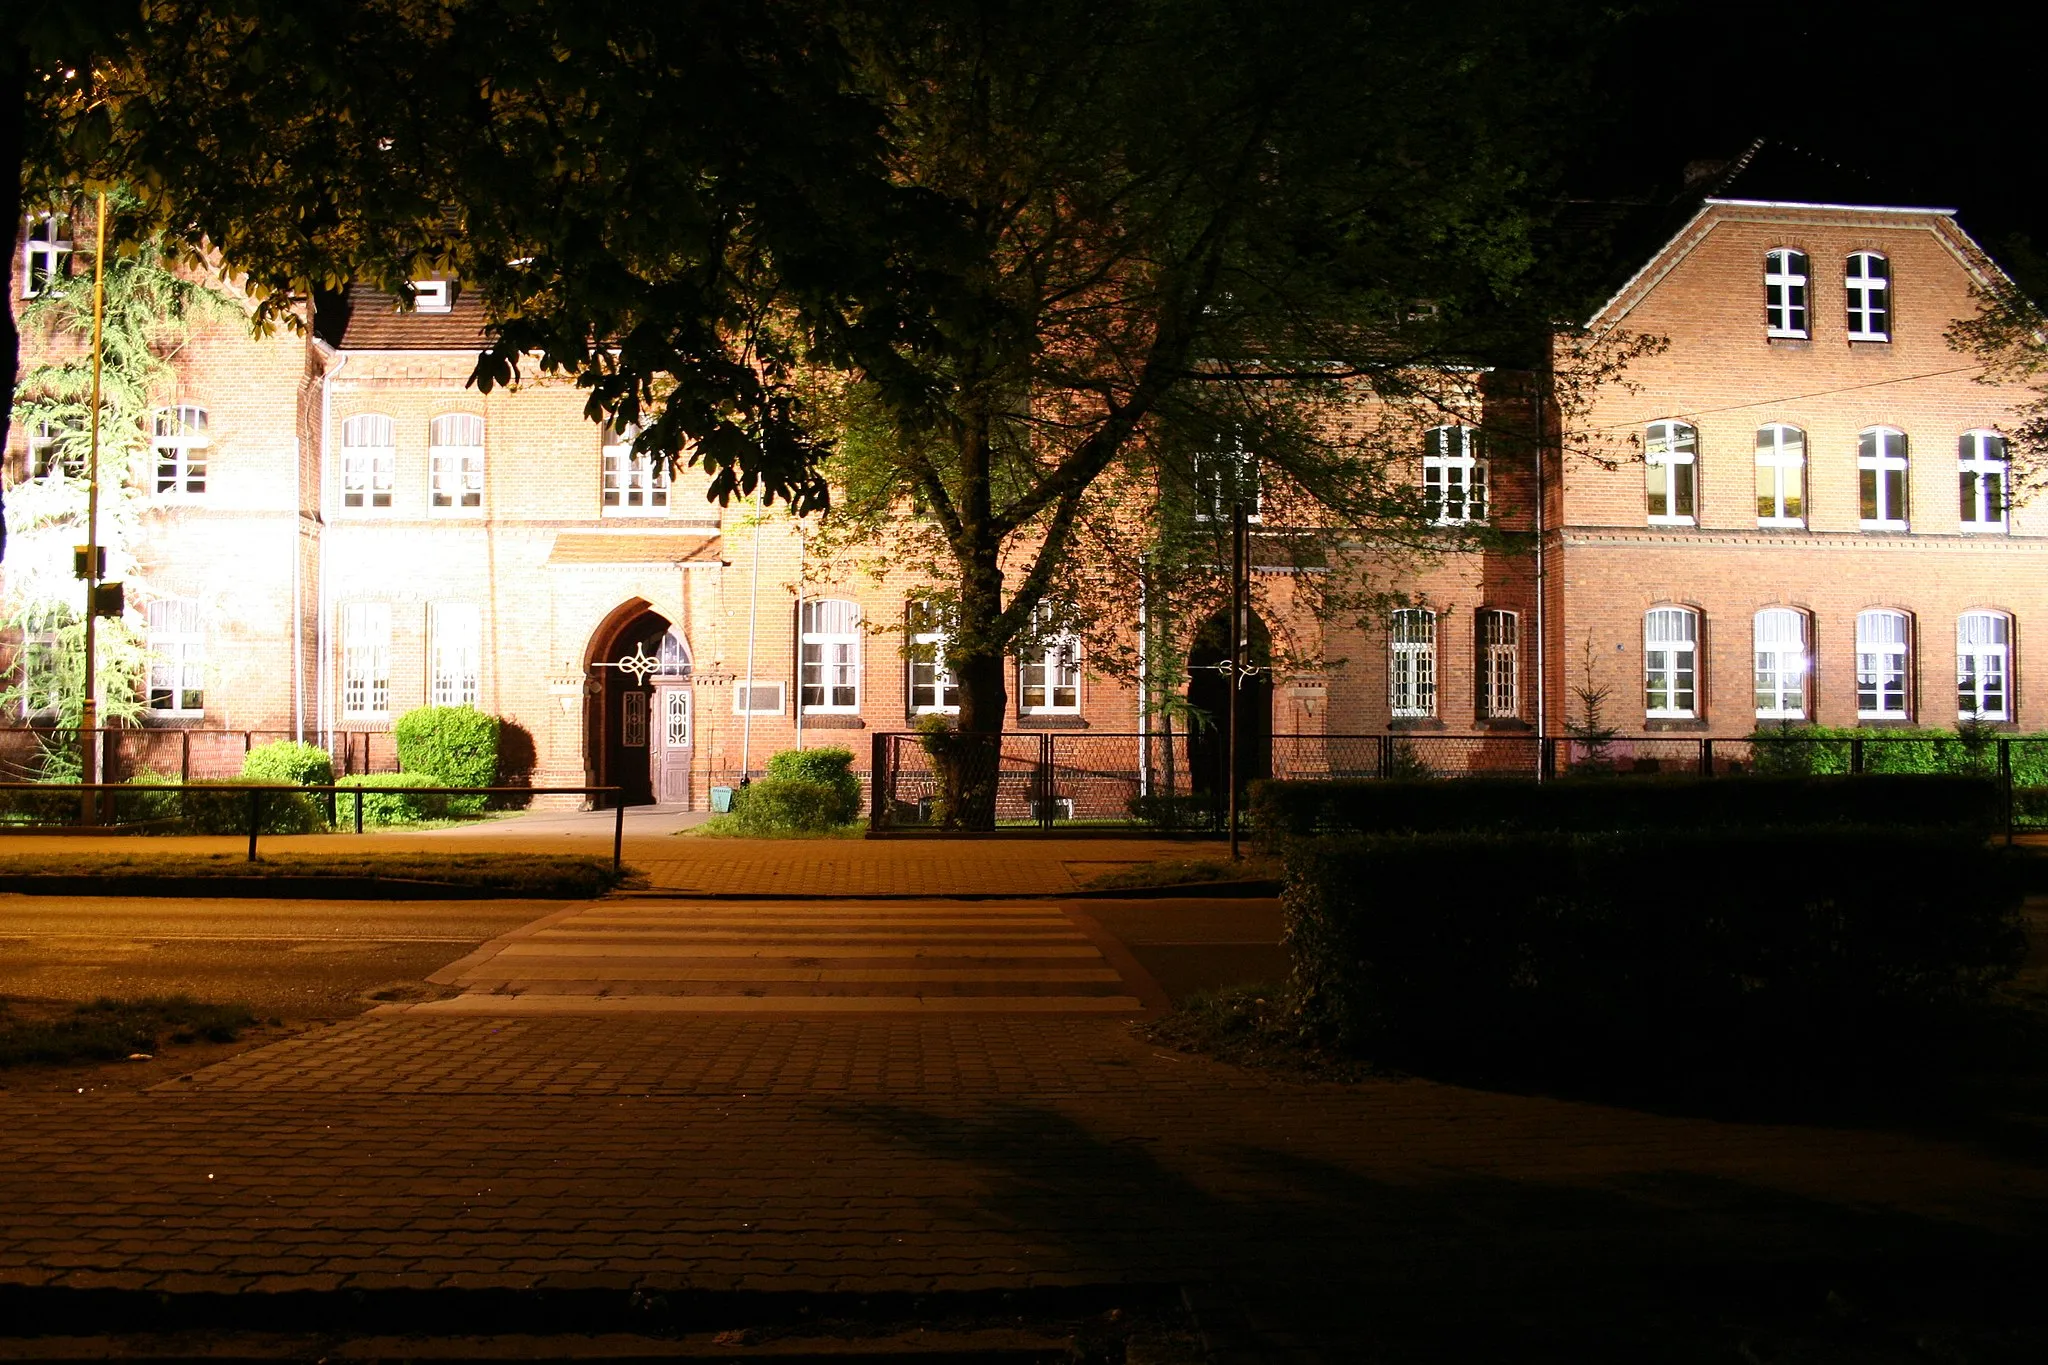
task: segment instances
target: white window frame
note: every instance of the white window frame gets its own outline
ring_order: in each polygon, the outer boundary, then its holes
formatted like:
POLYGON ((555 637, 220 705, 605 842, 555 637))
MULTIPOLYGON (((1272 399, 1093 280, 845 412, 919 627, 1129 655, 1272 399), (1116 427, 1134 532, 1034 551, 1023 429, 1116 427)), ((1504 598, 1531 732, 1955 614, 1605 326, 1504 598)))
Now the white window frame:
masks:
POLYGON ((608 517, 663 517, 669 514, 671 479, 666 465, 633 450, 634 432, 616 432, 606 428, 601 458, 601 515, 608 517))
POLYGON ((1756 434, 1756 498, 1759 527, 1797 529, 1805 528, 1806 433, 1798 427, 1782 423, 1772 423, 1759 428, 1756 434))
POLYGON ((2013 719, 2011 652, 2012 617, 2004 612, 1983 610, 1966 612, 1958 618, 1957 645, 1958 720, 2005 722, 2013 719))
POLYGON ((956 714, 959 710, 959 686, 947 668, 946 654, 951 632, 941 610, 928 603, 913 601, 906 607, 906 629, 909 641, 906 674, 909 692, 909 708, 912 714, 956 714))
POLYGON ((1807 253, 1793 248, 1776 248, 1766 253, 1764 280, 1765 285, 1767 334, 1771 338, 1806 339, 1810 336, 1810 260, 1807 253))
POLYGON ((733 683, 734 715, 782 715, 786 708, 786 694, 783 682, 779 680, 741 679, 733 683), (773 705, 765 704, 763 699, 772 693, 773 705))
POLYGON ((37 297, 67 276, 67 260, 75 248, 69 234, 70 216, 63 212, 47 211, 30 215, 23 233, 21 298, 28 299, 37 297))
POLYGON ((174 498, 205 495, 208 482, 209 419, 205 408, 191 404, 176 404, 156 409, 153 418, 153 448, 156 464, 154 485, 157 497, 174 498))
POLYGON ((169 717, 196 717, 204 715, 205 667, 204 619, 199 601, 188 598, 162 598, 147 604, 147 642, 149 658, 146 700, 150 715, 169 717), (160 696, 169 698, 166 704, 157 703, 160 696))
POLYGON ((1263 491, 1260 464, 1256 453, 1245 448, 1240 437, 1232 436, 1215 449, 1196 451, 1193 457, 1194 519, 1197 524, 1230 523, 1233 510, 1231 493, 1249 483, 1250 495, 1246 516, 1247 524, 1258 524, 1262 521, 1263 491))
POLYGON ((410 281, 413 291, 413 310, 418 313, 443 314, 452 312, 453 282, 445 279, 421 279, 410 281))
POLYGON ((1699 714, 1699 671, 1698 666, 1701 614, 1690 607, 1666 606, 1651 609, 1644 617, 1645 719, 1696 719, 1699 714))
POLYGON ((429 425, 429 511, 436 516, 482 516, 485 466, 484 421, 481 415, 470 413, 445 413, 432 418, 429 425))
POLYGON ((1850 252, 1845 264, 1845 290, 1847 313, 1848 339, 1852 341, 1889 341, 1891 313, 1889 261, 1884 254, 1873 251, 1850 252))
POLYGON ((1858 718, 1873 720, 1908 720, 1911 714, 1911 619, 1903 612, 1890 609, 1872 609, 1859 612, 1856 625, 1858 718))
POLYGON ((1698 492, 1698 431, 1692 424, 1668 418, 1648 424, 1645 437, 1646 517, 1650 525, 1692 526, 1697 524, 1698 492), (1663 499, 1665 512, 1650 511, 1659 496, 1663 499), (1683 512, 1671 510, 1679 504, 1681 491, 1688 510, 1683 512))
POLYGON ((1448 424, 1431 428, 1425 433, 1423 462, 1425 515, 1436 525, 1484 524, 1488 513, 1488 465, 1479 452, 1478 430, 1469 426, 1448 424))
POLYGON ((373 515, 391 513, 395 503, 396 425, 388 415, 373 412, 352 415, 342 423, 340 468, 342 513, 346 515, 373 515))
POLYGON ((1753 619, 1755 716, 1761 720, 1803 720, 1808 718, 1808 680, 1810 676, 1809 624, 1806 613, 1792 608, 1774 607, 1758 611, 1753 619))
POLYGON ((387 602, 353 602, 342 606, 341 655, 341 708, 344 719, 377 720, 390 716, 391 650, 391 608, 387 602))
POLYGON ((38 421, 30 431, 27 442, 28 454, 27 471, 31 479, 52 482, 84 478, 84 458, 67 459, 64 448, 68 438, 76 433, 76 424, 46 418, 38 421))
POLYGON ((476 603, 439 602, 429 605, 430 655, 429 702, 437 706, 476 706, 480 703, 482 654, 482 612, 476 603))
POLYGON ((61 709, 65 687, 61 632, 71 619, 66 609, 30 605, 22 622, 22 641, 17 672, 21 682, 22 718, 27 721, 61 709))
POLYGON ((1018 660, 1019 715, 1078 715, 1081 710, 1081 639, 1076 632, 1055 626, 1056 614, 1043 603, 1034 611, 1032 627, 1025 637, 1030 642, 1018 660), (1030 699, 1035 690, 1043 699, 1035 705, 1030 699))
POLYGON ((2009 467, 2006 438, 2000 433, 1985 428, 1964 432, 1960 439, 1958 456, 1961 529, 1967 532, 2005 532, 2008 526, 2009 494, 2009 467))
POLYGON ((854 715, 860 712, 862 680, 862 647, 861 614, 857 603, 849 599, 819 598, 803 600, 799 608, 799 705, 805 715, 854 715))
POLYGON ((1519 614, 1510 610, 1486 608, 1478 612, 1481 691, 1480 701, 1482 714, 1489 719, 1514 719, 1519 717, 1519 614))
POLYGON ((1879 426, 1864 429, 1858 436, 1859 499, 1860 525, 1865 530, 1909 530, 1910 498, 1908 443, 1905 433, 1895 428, 1879 426))
POLYGON ((1436 716, 1438 699, 1437 676, 1438 613, 1420 607, 1395 609, 1389 616, 1388 698, 1390 714, 1396 718, 1430 718, 1436 716))

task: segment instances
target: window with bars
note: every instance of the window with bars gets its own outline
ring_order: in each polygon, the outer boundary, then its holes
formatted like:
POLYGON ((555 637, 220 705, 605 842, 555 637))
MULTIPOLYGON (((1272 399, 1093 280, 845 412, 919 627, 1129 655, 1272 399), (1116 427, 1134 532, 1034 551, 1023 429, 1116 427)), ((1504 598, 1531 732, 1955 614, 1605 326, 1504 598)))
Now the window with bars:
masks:
POLYGON ((1425 512, 1430 520, 1439 524, 1461 524, 1483 522, 1487 515, 1487 465, 1479 454, 1477 430, 1466 426, 1448 425, 1431 428, 1425 435, 1423 468, 1425 512))
POLYGON ((946 654, 951 632, 950 614, 942 607, 928 602, 914 600, 906 606, 906 631, 908 638, 908 658, 909 707, 913 714, 958 712, 959 707, 959 689, 947 666, 946 654))
POLYGON ((1892 428, 1870 428, 1859 434, 1859 468, 1861 503, 1861 524, 1864 529, 1903 530, 1908 528, 1907 473, 1907 442, 1904 433, 1892 428))
POLYGON ((1808 304, 1809 264, 1806 253, 1791 249, 1774 249, 1766 254, 1764 281, 1765 285, 1767 332, 1770 337, 1803 339, 1809 336, 1808 304))
POLYGON ((23 234, 22 298, 34 298, 60 285, 68 276, 73 247, 69 215, 57 212, 44 212, 30 215, 23 234))
POLYGON ((1651 610, 1645 618, 1645 715, 1651 719, 1689 719, 1698 716, 1697 675, 1700 616, 1689 608, 1665 607, 1651 610))
POLYGON ((1807 718, 1807 680, 1810 672, 1807 616, 1801 611, 1773 607, 1757 613, 1754 620, 1754 691, 1755 713, 1759 719, 1801 720, 1807 718))
POLYGON ((1849 254, 1846 264, 1845 286, 1849 340, 1888 341, 1891 328, 1889 263, 1885 256, 1875 252, 1864 251, 1849 254))
POLYGON ((392 419, 386 415, 365 413, 350 417, 343 423, 341 472, 343 509, 362 511, 387 510, 392 507, 395 484, 395 427, 392 419))
POLYGON ((734 715, 781 715, 785 709, 784 686, 780 681, 742 680, 734 684, 734 715))
POLYGON ((353 603, 343 607, 342 640, 342 712, 346 719, 382 719, 390 714, 391 640, 391 613, 387 603, 353 603))
POLYGON ((200 495, 207 490, 207 453, 210 442, 207 413, 203 408, 192 405, 178 405, 155 410, 153 441, 156 464, 155 490, 160 495, 200 495))
POLYGON ((444 515, 481 512, 484 482, 484 426, 482 417, 474 414, 447 414, 433 418, 430 424, 430 510, 444 515))
POLYGON ((1202 524, 1231 522, 1235 507, 1242 502, 1248 523, 1257 524, 1261 521, 1263 489, 1257 453, 1245 449, 1240 439, 1232 437, 1215 449, 1195 452, 1193 463, 1194 497, 1194 521, 1202 524))
POLYGON ((83 431, 82 423, 66 419, 42 419, 35 424, 28 436, 28 467, 31 478, 42 480, 82 479, 86 476, 89 453, 80 437, 83 431))
POLYGON ((191 599, 161 599, 148 605, 148 708, 155 714, 169 716, 198 716, 204 711, 205 661, 202 614, 199 603, 191 599))
POLYGON ((1910 644, 1910 622, 1904 613, 1887 610, 1869 610, 1857 615, 1857 678, 1859 719, 1905 719, 1909 717, 1908 672, 1910 644))
POLYGON ((1390 617, 1389 640, 1389 705, 1392 716, 1399 718, 1423 718, 1436 716, 1437 707, 1437 614, 1425 607, 1394 610, 1390 617))
POLYGON ((1957 643, 1958 707, 1960 720, 2004 721, 2012 720, 2010 682, 2010 617, 2001 612, 1968 612, 1959 617, 1957 643))
POLYGON ((861 626, 858 604, 845 599, 813 599, 802 602, 799 617, 799 701, 803 712, 829 714, 857 714, 860 708, 861 626))
POLYGON ((1696 519, 1696 471, 1698 436, 1694 426, 1680 421, 1660 421, 1649 424, 1645 437, 1646 505, 1648 521, 1653 524, 1694 524, 1696 519))
POLYGON ((1798 528, 1804 526, 1804 480, 1806 469, 1806 436, 1800 428, 1784 424, 1770 424, 1759 429, 1756 435, 1756 500, 1758 524, 1763 527, 1798 528))
POLYGON ((1076 633, 1059 625, 1057 611, 1042 604, 1035 611, 1019 660, 1019 702, 1021 714, 1079 714, 1079 698, 1081 641, 1076 633))
POLYGON ((665 515, 669 504, 670 476, 666 463, 633 449, 634 432, 619 433, 606 429, 602 460, 602 513, 608 516, 646 516, 665 515))
POLYGON ((1484 608, 1478 614, 1480 708, 1482 715, 1490 719, 1511 719, 1519 716, 1519 618, 1515 612, 1484 608))
POLYGON ((430 612, 431 659, 430 700, 436 706, 474 706, 479 702, 482 649, 482 623, 480 606, 473 603, 433 603, 430 612))
POLYGON ((68 608, 31 604, 26 608, 21 625, 22 639, 19 669, 22 717, 31 720, 58 710, 62 704, 66 680, 61 631, 74 620, 68 608))
POLYGON ((1962 434, 1959 444, 1960 518, 1964 531, 2001 531, 2006 529, 2008 509, 2008 455, 2006 437, 1994 431, 1974 430, 1962 434))

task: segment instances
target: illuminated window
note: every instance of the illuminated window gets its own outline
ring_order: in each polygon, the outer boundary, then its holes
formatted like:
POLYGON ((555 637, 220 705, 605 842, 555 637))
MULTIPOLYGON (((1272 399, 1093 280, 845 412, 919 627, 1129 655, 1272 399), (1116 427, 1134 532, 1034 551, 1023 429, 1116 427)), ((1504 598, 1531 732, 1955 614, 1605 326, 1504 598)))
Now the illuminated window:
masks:
POLYGON ((480 511, 483 494, 484 468, 484 426, 482 417, 474 414, 447 414, 434 418, 430 424, 430 508, 436 513, 455 514, 480 511))
POLYGON ((634 432, 619 433, 606 428, 602 469, 602 513, 608 516, 665 515, 669 503, 670 477, 666 463, 646 454, 633 451, 634 432))
POLYGON ((860 616, 858 605, 846 599, 816 599, 803 601, 800 612, 800 705, 806 713, 855 714, 859 712, 861 653, 860 616))
POLYGON ((1863 719, 1908 719, 1908 672, 1910 624, 1905 614, 1884 609, 1861 612, 1857 619, 1857 660, 1858 718, 1863 719))
POLYGON ((1645 712, 1647 718, 1695 718, 1697 714, 1697 663, 1699 632, 1699 613, 1686 608, 1666 607, 1652 610, 1645 616, 1645 712))
POLYGON ((1194 518, 1197 523, 1231 522, 1235 506, 1242 502, 1247 522, 1257 524, 1262 518, 1262 484, 1257 454, 1245 449, 1240 438, 1233 436, 1214 449, 1195 452, 1193 464, 1194 492, 1194 518))
POLYGON ((1767 253, 1765 267, 1767 333, 1770 337, 1805 338, 1809 335, 1808 318, 1808 259, 1805 253, 1789 249, 1776 249, 1767 253))
POLYGON ((951 633, 949 615, 944 609, 928 602, 913 601, 906 607, 906 627, 909 645, 908 662, 910 709, 915 714, 958 712, 959 707, 959 689, 947 666, 946 655, 951 633))
POLYGON ((342 507, 348 510, 387 510, 392 507, 395 484, 395 431, 392 419, 380 414, 361 414, 345 420, 342 430, 342 507))
POLYGON ((1756 436, 1756 501, 1759 526, 1797 528, 1804 526, 1803 490, 1806 461, 1806 437, 1798 427, 1773 423, 1759 429, 1756 436))
POLYGON ((1809 670, 1807 619, 1804 613, 1779 607, 1758 612, 1754 621, 1754 687, 1755 715, 1760 719, 1805 719, 1807 715, 1807 681, 1809 670))
POLYGON ((32 720, 60 709, 65 689, 63 631, 73 620, 69 608, 32 604, 27 605, 21 624, 22 640, 19 667, 19 694, 23 719, 32 720))
POLYGON ((71 227, 69 216, 63 213, 45 212, 30 216, 23 235, 22 297, 33 298, 61 284, 68 275, 73 246, 70 236, 71 227))
POLYGON ((1055 615, 1042 604, 1033 614, 1033 620, 1020 660, 1020 713, 1025 714, 1079 714, 1081 640, 1078 635, 1056 624, 1055 615))
POLYGON ((1487 517, 1487 465, 1478 455, 1478 433, 1470 427, 1442 426, 1430 429, 1425 436, 1424 469, 1425 514, 1431 521, 1441 524, 1482 523, 1487 517))
POLYGON ((1395 610, 1390 617, 1389 700, 1391 714, 1398 718, 1419 718, 1435 716, 1437 706, 1437 616, 1433 611, 1421 608, 1395 610))
POLYGON ((390 714, 391 617, 388 603, 354 603, 344 607, 342 637, 342 713, 348 719, 382 719, 390 714))
POLYGON ((430 685, 430 703, 439 706, 474 706, 479 701, 482 636, 481 613, 476 603, 433 603, 430 612, 430 646, 432 662, 430 685))
POLYGON ((2005 529, 2008 509, 2008 467, 2006 438, 1995 431, 1975 430, 1963 434, 1959 443, 1960 518, 1964 531, 2001 531, 2005 529))
POLYGON ((1648 521, 1653 524, 1692 525, 1695 521, 1696 466, 1698 439, 1696 429, 1689 424, 1675 421, 1660 421, 1648 425, 1645 442, 1646 502, 1648 521))
POLYGON ((1874 252, 1855 252, 1847 257, 1845 285, 1849 340, 1887 341, 1890 334, 1890 281, 1888 260, 1882 255, 1874 252))
POLYGON ((1870 428, 1859 434, 1859 468, 1861 492, 1861 523, 1864 529, 1903 530, 1908 528, 1907 482, 1907 445, 1904 433, 1891 428, 1870 428))
POLYGON ((191 599, 162 599, 150 603, 147 610, 148 630, 148 706, 153 713, 169 716, 196 716, 203 713, 205 657, 200 604, 191 599))
POLYGON ((1998 612, 1970 612, 1959 617, 1957 659, 1959 720, 2010 721, 2010 617, 1998 612))
POLYGON ((153 443, 156 461, 155 490, 160 495, 196 495, 205 493, 207 484, 208 417, 205 409, 195 406, 182 405, 157 409, 155 414, 153 443))

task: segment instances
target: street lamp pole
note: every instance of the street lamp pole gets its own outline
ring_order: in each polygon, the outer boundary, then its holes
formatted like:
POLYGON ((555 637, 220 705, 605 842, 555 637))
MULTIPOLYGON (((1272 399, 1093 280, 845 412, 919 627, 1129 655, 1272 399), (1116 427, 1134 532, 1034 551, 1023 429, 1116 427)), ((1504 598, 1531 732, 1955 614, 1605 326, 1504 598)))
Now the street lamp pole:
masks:
POLYGON ((1232 594, 1230 674, 1227 712, 1228 726, 1226 786, 1230 859, 1240 860, 1239 762, 1241 693, 1247 659, 1248 633, 1246 619, 1248 592, 1246 555, 1247 545, 1247 520, 1241 498, 1234 497, 1232 512, 1232 594))
MULTIPOLYGON (((101 556, 97 536, 104 290, 104 265, 106 230, 106 195, 100 192, 96 204, 90 406, 87 538, 83 566, 86 585, 83 660, 83 695, 80 730, 81 780, 87 784, 96 783, 99 775, 98 706, 96 679, 96 627, 101 556)), ((81 824, 94 824, 98 793, 90 791, 82 793, 81 824)))

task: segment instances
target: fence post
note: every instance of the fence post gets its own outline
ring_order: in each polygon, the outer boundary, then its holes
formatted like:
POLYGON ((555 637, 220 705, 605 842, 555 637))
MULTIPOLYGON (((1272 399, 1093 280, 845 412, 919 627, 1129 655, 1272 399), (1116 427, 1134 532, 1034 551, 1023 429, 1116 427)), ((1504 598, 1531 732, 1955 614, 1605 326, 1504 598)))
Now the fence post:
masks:
POLYGON ((1704 737, 1700 741, 1700 770, 1703 777, 1714 777, 1713 739, 1704 737))
POLYGON ((355 791, 354 810, 354 820, 355 832, 360 835, 364 832, 364 790, 363 786, 358 786, 355 791))
POLYGON ((2005 842, 2008 847, 2013 846, 2015 817, 2013 779, 2009 738, 2001 738, 1998 742, 1999 765, 2005 805, 2005 842))
POLYGON ((338 822, 338 797, 336 788, 330 784, 326 790, 327 802, 327 820, 330 831, 338 822))
POLYGON ((181 785, 190 783, 191 733, 188 729, 180 731, 181 737, 181 754, 180 777, 181 785))
POLYGON ((1053 736, 1049 733, 1042 733, 1039 737, 1040 830, 1049 832, 1054 828, 1054 804, 1053 736))
POLYGON ((615 816, 613 857, 612 869, 615 876, 621 871, 622 862, 623 826, 625 810, 623 802, 623 790, 614 793, 614 802, 615 816))
POLYGON ((1862 736, 1851 737, 1850 746, 1850 774, 1855 775, 1861 775, 1864 771, 1864 742, 1862 736))
POLYGON ((878 831, 883 828, 886 803, 885 791, 894 786, 888 775, 890 735, 878 731, 871 737, 870 818, 870 831, 878 831))
POLYGON ((1379 752, 1379 777, 1384 780, 1391 779, 1393 772, 1394 739, 1391 733, 1378 736, 1379 752))
POLYGON ((247 730, 243 731, 245 756, 251 751, 253 742, 252 737, 253 732, 247 730))
POLYGON ((1554 737, 1544 737, 1539 740, 1539 773, 1542 780, 1555 780, 1557 771, 1556 766, 1557 742, 1554 737))
POLYGON ((253 862, 257 860, 257 844, 260 825, 261 789, 253 787, 249 789, 249 813, 250 817, 248 841, 248 861, 253 862))

